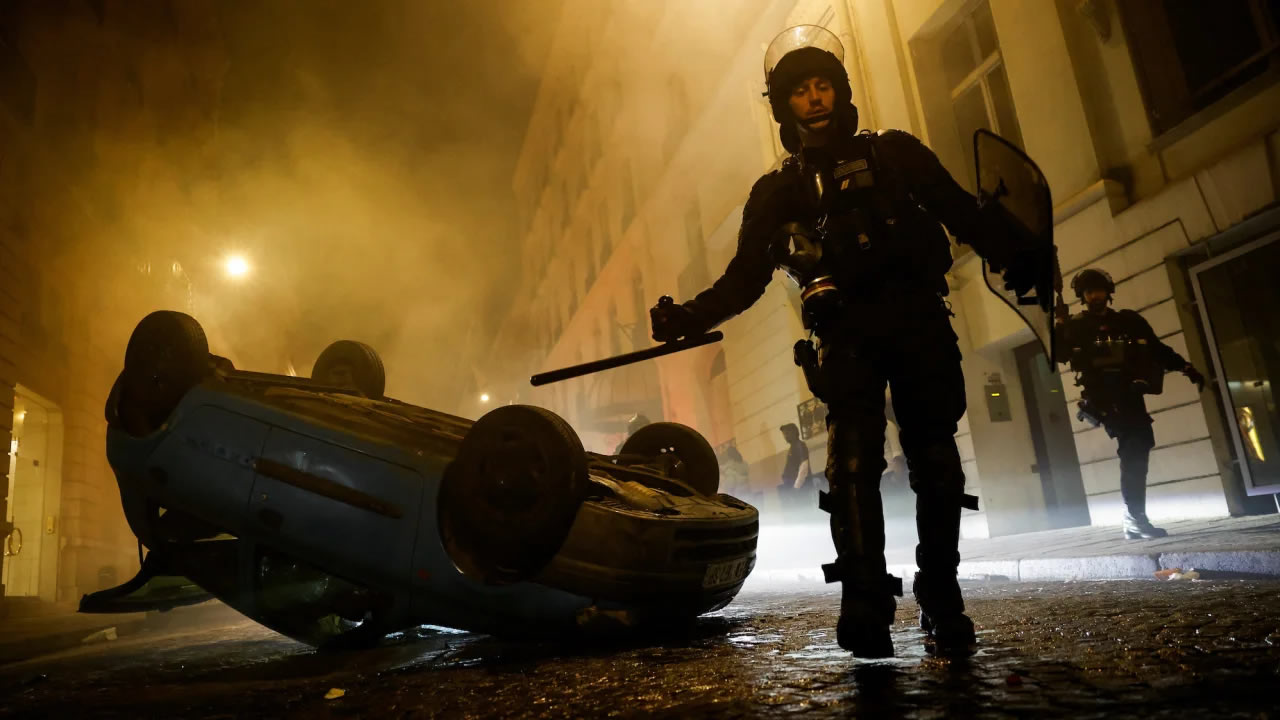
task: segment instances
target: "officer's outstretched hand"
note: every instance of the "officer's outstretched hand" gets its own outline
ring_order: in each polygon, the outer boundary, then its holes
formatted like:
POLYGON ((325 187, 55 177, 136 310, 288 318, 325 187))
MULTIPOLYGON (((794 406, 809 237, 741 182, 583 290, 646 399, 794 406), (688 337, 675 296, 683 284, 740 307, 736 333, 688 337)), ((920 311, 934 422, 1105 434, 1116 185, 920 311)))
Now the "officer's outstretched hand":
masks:
POLYGON ((650 314, 653 339, 659 342, 669 342, 693 335, 698 334, 701 330, 692 311, 684 305, 675 303, 671 296, 662 296, 656 305, 649 310, 650 314))
POLYGON ((1202 373, 1190 364, 1187 364, 1181 372, 1193 383, 1197 386, 1199 392, 1203 392, 1206 380, 1202 373))

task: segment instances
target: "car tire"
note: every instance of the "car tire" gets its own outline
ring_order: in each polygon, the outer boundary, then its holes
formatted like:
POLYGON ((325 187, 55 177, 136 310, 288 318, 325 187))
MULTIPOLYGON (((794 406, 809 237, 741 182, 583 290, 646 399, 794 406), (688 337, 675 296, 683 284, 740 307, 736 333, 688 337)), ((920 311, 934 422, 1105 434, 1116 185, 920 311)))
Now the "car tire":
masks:
POLYGON ((187 392, 202 381, 210 370, 208 343, 203 330, 195 319, 183 313, 172 311, 156 311, 144 317, 131 334, 125 353, 125 367, 112 391, 116 398, 115 416, 129 433, 138 436, 148 434, 162 426, 187 392))
POLYGON ((340 340, 331 344, 322 351, 316 361, 311 374, 312 379, 323 384, 328 384, 325 378, 338 366, 345 365, 350 369, 352 386, 369 398, 382 398, 385 391, 385 371, 383 363, 377 352, 367 344, 350 340, 340 340))
POLYGON ((529 580, 539 573, 561 549, 590 487, 586 456, 580 439, 565 421, 548 410, 532 406, 508 405, 489 412, 476 421, 461 442, 456 457, 444 473, 438 501, 439 529, 446 550, 462 574, 489 584, 504 584, 529 580))
POLYGON ((719 464, 714 450, 705 438, 694 429, 679 423, 667 422, 657 422, 642 427, 624 442, 618 456, 626 456, 667 460, 674 457, 674 466, 667 469, 670 474, 702 495, 715 496, 719 485, 719 464))

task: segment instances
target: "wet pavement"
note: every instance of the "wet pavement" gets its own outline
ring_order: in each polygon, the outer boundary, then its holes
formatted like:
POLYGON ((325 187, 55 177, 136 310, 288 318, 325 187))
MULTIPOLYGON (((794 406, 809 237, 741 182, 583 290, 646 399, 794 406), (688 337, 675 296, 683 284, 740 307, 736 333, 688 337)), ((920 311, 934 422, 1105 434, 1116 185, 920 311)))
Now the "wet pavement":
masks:
POLYGON ((1275 689, 1280 686, 1280 581, 1129 581, 967 585, 966 596, 980 632, 980 651, 966 662, 925 656, 910 597, 901 603, 894 635, 899 657, 889 661, 856 662, 835 645, 833 626, 839 594, 830 587, 783 585, 752 589, 725 610, 703 619, 688 637, 616 642, 607 646, 510 644, 482 636, 426 628, 374 650, 318 653, 226 612, 208 613, 215 620, 200 628, 155 628, 0 667, 0 717, 631 717, 883 716, 1080 717, 1280 717, 1275 689), (333 687, 346 692, 341 698, 324 699, 333 687))

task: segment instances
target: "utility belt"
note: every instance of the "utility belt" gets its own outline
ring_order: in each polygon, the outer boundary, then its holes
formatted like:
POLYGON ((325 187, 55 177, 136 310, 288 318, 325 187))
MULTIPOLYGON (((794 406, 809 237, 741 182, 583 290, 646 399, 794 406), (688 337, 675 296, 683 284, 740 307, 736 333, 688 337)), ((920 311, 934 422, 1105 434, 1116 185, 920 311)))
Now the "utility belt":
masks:
POLYGON ((918 315, 937 309, 954 316, 942 298, 949 292, 944 275, 934 278, 917 277, 887 270, 882 276, 871 281, 861 282, 832 273, 819 274, 803 285, 800 292, 802 324, 807 331, 823 336, 863 316, 874 317, 883 313, 885 308, 893 308, 893 315, 918 315))
MULTIPOLYGON (((1108 371, 1095 371, 1081 373, 1077 381, 1078 385, 1093 389, 1093 394, 1098 398, 1114 398, 1118 400, 1127 395, 1157 395, 1163 393, 1164 368, 1153 362, 1131 367, 1114 368, 1108 371)), ((1073 362, 1072 369, 1079 373, 1077 367, 1073 362)))
MULTIPOLYGON (((955 317, 941 292, 930 295, 917 289, 892 288, 868 302, 856 297, 852 299, 845 297, 835 282, 826 278, 819 278, 808 285, 818 290, 806 297, 802 291, 802 314, 809 318, 805 327, 815 334, 821 343, 849 343, 873 348, 882 344, 901 342, 900 333, 921 333, 940 338, 943 332, 953 342, 955 338, 947 317, 955 317)), ((819 350, 811 339, 800 339, 793 345, 793 361, 802 371, 811 393, 821 401, 828 403, 826 373, 822 372, 819 350)))
POLYGON ((1151 422, 1140 392, 1131 384, 1127 386, 1120 384, 1118 377, 1109 383, 1096 377, 1092 381, 1084 383, 1084 391, 1077 405, 1077 419, 1094 427, 1104 426, 1110 436, 1114 437, 1118 428, 1151 422))

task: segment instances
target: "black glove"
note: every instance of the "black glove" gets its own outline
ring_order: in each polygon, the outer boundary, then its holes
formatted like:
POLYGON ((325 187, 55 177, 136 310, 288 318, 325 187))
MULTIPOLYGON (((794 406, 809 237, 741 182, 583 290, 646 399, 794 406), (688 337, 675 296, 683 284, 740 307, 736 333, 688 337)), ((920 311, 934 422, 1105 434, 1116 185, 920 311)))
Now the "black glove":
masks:
POLYGON ((1038 289, 1041 303, 1045 310, 1049 310, 1050 288, 1038 288, 1037 284, 1044 284, 1049 279, 1042 277, 1047 261, 1044 255, 1048 248, 1038 246, 1042 241, 1029 235, 1026 229, 998 203, 988 201, 979 210, 979 221, 971 233, 960 240, 971 245, 984 260, 991 272, 1002 273, 1005 290, 1014 292, 1019 297, 1038 289))
POLYGON ((1183 369, 1182 372, 1191 382, 1197 385, 1199 392, 1203 392, 1206 380, 1202 373, 1199 372, 1195 367, 1188 363, 1183 369))
POLYGON ((681 338, 699 334, 704 330, 691 310, 684 305, 675 303, 670 296, 662 296, 654 307, 649 310, 650 314, 653 339, 659 342, 671 342, 681 338))
POLYGON ((1006 265, 1003 269, 1004 288, 1021 297, 1032 291, 1038 289, 1038 285, 1042 280, 1044 264, 1043 253, 1037 250, 1027 249, 1013 254, 1008 260, 1006 265))

